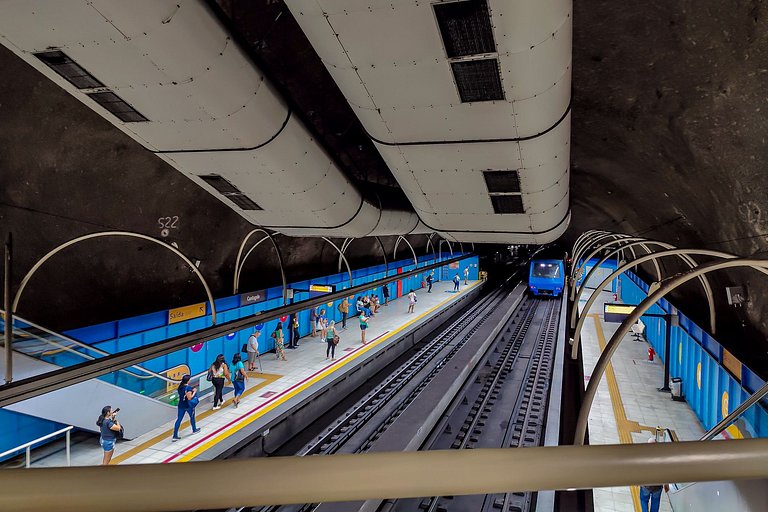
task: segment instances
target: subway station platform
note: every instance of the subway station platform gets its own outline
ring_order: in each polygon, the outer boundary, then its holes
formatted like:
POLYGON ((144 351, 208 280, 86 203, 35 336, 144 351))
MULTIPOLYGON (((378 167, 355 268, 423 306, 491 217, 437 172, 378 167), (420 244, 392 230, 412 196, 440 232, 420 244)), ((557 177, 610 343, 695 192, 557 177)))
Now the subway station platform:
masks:
MULTIPOLYGON (((670 393, 657 391, 663 385, 664 365, 657 355, 653 363, 648 361, 648 342, 634 340, 630 332, 622 341, 598 388, 598 392, 589 417, 589 441, 590 445, 609 444, 647 443, 658 427, 669 429, 679 441, 697 440, 705 433, 693 410, 685 402, 672 400, 670 393)), ((591 308, 581 336, 585 382, 586 386, 601 352, 620 324, 603 322, 603 304, 613 301, 612 293, 604 291, 591 308)), ((594 488, 594 503, 596 512, 640 512, 639 487, 594 488)), ((661 512, 671 512, 672 508, 666 493, 662 493, 661 512)), ((584 296, 580 308, 587 302, 584 296)))
MULTIPOLYGON (((287 361, 279 361, 274 353, 261 354, 261 372, 250 372, 245 391, 238 408, 233 407, 231 385, 225 386, 225 402, 220 410, 212 410, 212 394, 205 395, 196 409, 196 425, 203 430, 197 434, 191 434, 188 420, 184 422, 180 431, 182 439, 176 442, 171 441, 175 416, 162 426, 135 439, 118 443, 111 464, 167 463, 214 459, 251 435, 261 435, 268 439, 265 429, 280 416, 312 399, 313 395, 324 390, 330 381, 339 379, 427 323, 434 316, 469 298, 470 291, 477 292, 481 281, 471 281, 465 286, 462 280, 459 293, 453 292, 453 282, 441 281, 434 284, 431 294, 424 289, 416 291, 418 300, 413 314, 408 314, 408 297, 392 300, 371 319, 366 334, 366 345, 362 345, 358 317, 349 318, 345 329, 338 323, 340 342, 336 348, 336 360, 326 359, 326 342, 318 337, 302 337, 296 350, 285 349, 287 361)), ((72 445, 72 465, 95 465, 101 462, 102 452, 95 437, 72 445)), ((39 459, 32 467, 58 466, 65 465, 63 453, 59 452, 39 459)), ((125 426, 130 424, 130 417, 120 417, 125 426)), ((225 354, 228 364, 234 354, 225 354)))

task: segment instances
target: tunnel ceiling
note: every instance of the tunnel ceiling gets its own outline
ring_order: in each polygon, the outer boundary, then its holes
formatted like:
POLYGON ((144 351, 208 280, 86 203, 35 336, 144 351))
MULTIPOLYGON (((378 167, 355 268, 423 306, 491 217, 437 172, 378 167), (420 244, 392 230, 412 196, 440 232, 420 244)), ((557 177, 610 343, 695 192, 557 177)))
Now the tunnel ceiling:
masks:
MULTIPOLYGON (((615 230, 654 238, 682 246, 696 246, 761 257, 768 251, 768 190, 766 136, 768 132, 768 25, 764 1, 658 1, 624 5, 600 0, 574 3, 572 158, 571 196, 573 215, 566 242, 587 229, 615 230)), ((131 229, 157 236, 159 217, 181 215, 184 227, 169 238, 202 260, 201 269, 214 280, 219 295, 226 294, 233 266, 232 247, 250 227, 246 222, 0 46, 0 212, 1 230, 15 232, 19 265, 24 268, 57 243, 77 235, 107 228, 131 229)), ((212 4, 246 50, 280 86, 304 120, 361 189, 377 186, 382 197, 392 190, 395 203, 402 200, 393 177, 281 0, 220 0, 212 4)), ((768 328, 765 279, 746 271, 719 275, 714 293, 722 304, 726 285, 747 285, 751 301, 742 312, 722 306, 719 340, 764 368, 768 328)), ((137 271, 123 270, 117 260, 123 255, 107 251, 105 262, 92 264, 117 278, 108 286, 94 288, 72 271, 67 286, 87 289, 78 300, 109 290, 103 300, 122 301, 122 310, 144 312, 200 298, 190 277, 159 280, 170 286, 187 283, 165 296, 137 271), (140 298, 150 290, 149 306, 140 298)), ((331 255, 319 266, 311 262, 318 249, 316 243, 297 239, 284 242, 298 274, 312 274, 314 269, 337 266, 331 255)), ((706 325, 705 305, 693 287, 677 299, 681 308, 701 325, 706 325)), ((61 268, 83 264, 84 252, 61 256, 61 268)), ((77 311, 64 299, 54 299, 58 311, 77 311)), ((165 266, 176 270, 178 264, 167 262, 153 276, 165 275, 165 266)), ((106 320, 116 308, 97 309, 106 320)), ((48 308, 37 305, 42 318, 48 308)), ((371 259, 378 249, 370 243, 371 259)))

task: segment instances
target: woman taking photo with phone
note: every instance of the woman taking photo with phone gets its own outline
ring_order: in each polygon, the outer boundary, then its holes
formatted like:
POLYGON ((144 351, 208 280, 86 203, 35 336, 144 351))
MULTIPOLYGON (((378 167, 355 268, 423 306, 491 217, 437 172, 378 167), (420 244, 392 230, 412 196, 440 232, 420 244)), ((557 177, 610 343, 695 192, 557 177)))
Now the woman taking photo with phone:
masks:
POLYGON ((174 425, 174 429, 173 433, 172 442, 176 442, 180 439, 179 434, 179 429, 185 414, 189 416, 193 435, 197 433, 201 430, 196 427, 195 414, 195 408, 199 402, 197 395, 197 387, 193 387, 188 384, 191 378, 190 374, 185 374, 182 378, 178 387, 177 392, 179 396, 179 400, 177 406, 177 419, 174 425))
POLYGON ((112 410, 111 406, 104 406, 96 423, 100 428, 100 443, 104 451, 102 465, 108 465, 114 453, 114 449, 118 434, 122 429, 122 427, 117 419, 116 415, 119 409, 112 410))

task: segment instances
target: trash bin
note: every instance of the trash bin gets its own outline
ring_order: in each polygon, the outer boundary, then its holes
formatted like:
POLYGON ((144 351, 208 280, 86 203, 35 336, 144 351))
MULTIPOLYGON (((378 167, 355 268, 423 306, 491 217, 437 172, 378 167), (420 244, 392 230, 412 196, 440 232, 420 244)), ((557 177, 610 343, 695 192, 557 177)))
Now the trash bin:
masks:
POLYGON ((682 379, 678 377, 672 377, 670 386, 671 390, 671 396, 673 400, 683 400, 682 393, 682 379))

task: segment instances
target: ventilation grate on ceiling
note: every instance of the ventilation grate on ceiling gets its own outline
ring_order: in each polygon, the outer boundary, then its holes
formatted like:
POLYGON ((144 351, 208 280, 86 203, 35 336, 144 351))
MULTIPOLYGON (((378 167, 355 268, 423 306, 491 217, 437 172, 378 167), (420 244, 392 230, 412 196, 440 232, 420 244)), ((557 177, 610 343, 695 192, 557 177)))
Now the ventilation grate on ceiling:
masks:
POLYGON ((86 94, 93 100, 124 122, 132 122, 147 121, 147 118, 145 117, 114 93, 109 91, 105 92, 96 92, 86 94))
POLYGON ((493 195, 490 196, 494 211, 497 214, 520 214, 524 213, 522 198, 520 195, 493 195))
POLYGON ((519 177, 517 171, 483 171, 483 173, 487 187, 489 193, 512 193, 521 191, 519 177))
POLYGON ((220 175, 213 174, 209 175, 198 176, 209 185, 240 208, 244 210, 264 210, 261 207, 241 192, 236 186, 220 175))
POLYGON ((49 51, 36 53, 34 55, 48 66, 54 71, 79 89, 86 89, 103 87, 103 84, 100 82, 78 64, 76 63, 60 50, 49 51))
POLYGON ((470 0, 468 1, 434 4, 435 15, 448 58, 452 58, 496 52, 490 16, 486 0, 470 0))
POLYGON ((499 65, 496 59, 479 60, 456 62, 451 63, 451 67, 458 90, 462 103, 488 101, 503 100, 504 96, 499 71, 499 65))
POLYGON ((226 197, 239 207, 244 210, 262 210, 262 208, 249 198, 243 194, 230 194, 224 196, 226 197))

